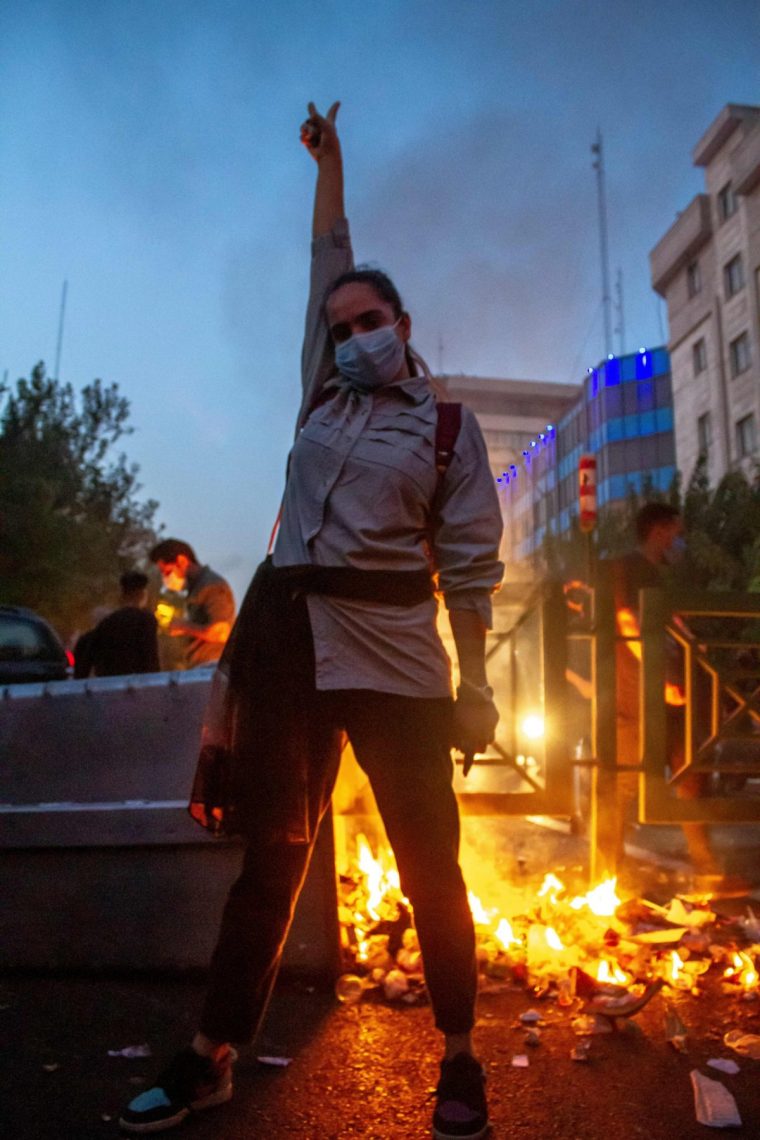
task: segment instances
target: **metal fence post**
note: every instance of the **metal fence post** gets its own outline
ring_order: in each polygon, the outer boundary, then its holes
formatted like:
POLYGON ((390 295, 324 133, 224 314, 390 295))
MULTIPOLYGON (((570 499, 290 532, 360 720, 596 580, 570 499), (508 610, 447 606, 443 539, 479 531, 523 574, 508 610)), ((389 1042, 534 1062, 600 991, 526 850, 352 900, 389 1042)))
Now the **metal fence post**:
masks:
POLYGON ((592 750, 597 763, 592 767, 589 834, 589 871, 591 882, 597 881, 601 876, 615 874, 619 848, 622 839, 618 797, 616 723, 616 625, 611 565, 601 560, 598 564, 594 597, 592 669, 593 694, 592 703, 592 750))

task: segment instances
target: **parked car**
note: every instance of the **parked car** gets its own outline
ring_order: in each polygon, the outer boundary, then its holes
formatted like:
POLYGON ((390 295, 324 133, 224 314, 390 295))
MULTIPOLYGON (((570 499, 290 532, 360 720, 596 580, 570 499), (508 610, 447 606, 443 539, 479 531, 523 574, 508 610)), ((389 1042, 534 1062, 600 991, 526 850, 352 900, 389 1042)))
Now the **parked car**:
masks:
POLYGON ((29 609, 0 604, 0 685, 66 679, 70 674, 70 660, 58 635, 47 621, 29 609))

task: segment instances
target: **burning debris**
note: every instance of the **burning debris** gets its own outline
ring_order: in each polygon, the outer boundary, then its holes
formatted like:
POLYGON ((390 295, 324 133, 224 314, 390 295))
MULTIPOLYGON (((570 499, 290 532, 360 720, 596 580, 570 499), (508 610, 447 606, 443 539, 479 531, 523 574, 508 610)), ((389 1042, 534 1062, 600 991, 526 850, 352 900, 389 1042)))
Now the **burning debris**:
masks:
MULTIPOLYGON (((484 992, 518 988, 542 999, 552 998, 560 1008, 579 1015, 587 1034, 620 1029, 661 990, 667 995, 700 995, 704 975, 720 971, 722 991, 743 1001, 756 1001, 760 992, 758 974, 758 920, 750 909, 746 917, 731 919, 718 915, 706 896, 677 895, 664 907, 640 898, 620 899, 615 878, 600 883, 584 895, 573 896, 557 876, 549 873, 532 896, 523 888, 513 893, 520 902, 511 915, 488 905, 472 892, 468 895, 476 929, 480 987, 484 992)), ((342 1002, 358 1002, 369 989, 381 993, 390 1001, 417 1002, 424 997, 424 973, 410 905, 402 892, 390 849, 375 855, 366 837, 358 835, 355 865, 341 876, 340 918, 346 974, 338 981, 337 994, 342 1002)), ((671 1007, 665 1036, 677 1050, 683 1048, 687 1032, 671 1007)))

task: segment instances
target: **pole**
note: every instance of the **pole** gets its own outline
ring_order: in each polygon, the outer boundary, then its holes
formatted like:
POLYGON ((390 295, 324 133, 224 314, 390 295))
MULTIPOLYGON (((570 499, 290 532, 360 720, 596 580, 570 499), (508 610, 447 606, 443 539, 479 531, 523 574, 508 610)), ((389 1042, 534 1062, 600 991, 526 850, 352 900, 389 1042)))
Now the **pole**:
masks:
POLYGON ((67 280, 64 280, 62 290, 60 310, 56 351, 54 375, 54 379, 58 382, 63 338, 67 289, 67 280))
POLYGON ((618 335, 619 343, 619 355, 624 355, 625 351, 625 330, 624 313, 623 290, 623 278, 622 269, 618 267, 616 278, 616 302, 617 322, 616 331, 618 335))
POLYGON ((611 308, 608 249, 604 159, 602 134, 598 127, 596 142, 592 144, 591 149, 593 160, 592 165, 597 175, 597 187, 600 241, 601 274, 602 278, 602 300, 604 321, 605 355, 609 357, 612 353, 611 308))

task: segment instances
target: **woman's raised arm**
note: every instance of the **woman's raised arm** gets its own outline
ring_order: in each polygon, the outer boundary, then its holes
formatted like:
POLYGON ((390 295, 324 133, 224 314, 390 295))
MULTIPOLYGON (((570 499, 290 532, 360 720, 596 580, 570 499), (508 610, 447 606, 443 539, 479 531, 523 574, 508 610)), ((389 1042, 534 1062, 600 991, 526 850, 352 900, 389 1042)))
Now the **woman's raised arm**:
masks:
POLYGON ((323 386, 335 371, 334 352, 323 312, 325 295, 334 281, 353 266, 353 257, 347 224, 344 218, 343 177, 341 150, 335 126, 335 120, 339 105, 336 101, 324 117, 318 113, 313 103, 308 104, 309 117, 301 127, 301 139, 318 165, 314 207, 310 290, 306 316, 302 358, 302 403, 297 422, 297 430, 302 426, 320 396, 323 386))
POLYGON ((335 222, 345 215, 344 202, 342 156, 335 122, 340 103, 335 101, 325 116, 320 115, 313 103, 308 104, 309 117, 301 127, 301 139, 318 165, 318 172, 315 193, 312 235, 314 239, 330 232, 335 222))

